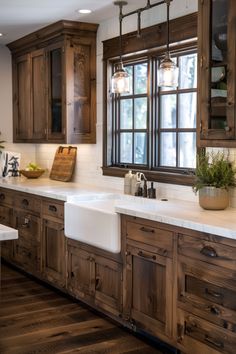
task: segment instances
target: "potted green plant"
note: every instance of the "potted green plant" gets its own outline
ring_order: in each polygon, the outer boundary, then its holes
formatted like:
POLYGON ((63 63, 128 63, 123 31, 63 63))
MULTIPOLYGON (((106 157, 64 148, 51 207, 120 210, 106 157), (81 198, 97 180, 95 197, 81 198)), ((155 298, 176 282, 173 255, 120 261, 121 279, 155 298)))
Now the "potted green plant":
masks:
POLYGON ((221 210, 227 208, 229 204, 229 187, 232 187, 236 185, 235 176, 236 171, 233 167, 228 158, 223 152, 219 152, 215 153, 213 151, 210 153, 202 153, 197 156, 197 164, 195 173, 196 177, 194 186, 193 187, 194 192, 199 192, 199 203, 201 207, 205 209, 216 210, 221 210))

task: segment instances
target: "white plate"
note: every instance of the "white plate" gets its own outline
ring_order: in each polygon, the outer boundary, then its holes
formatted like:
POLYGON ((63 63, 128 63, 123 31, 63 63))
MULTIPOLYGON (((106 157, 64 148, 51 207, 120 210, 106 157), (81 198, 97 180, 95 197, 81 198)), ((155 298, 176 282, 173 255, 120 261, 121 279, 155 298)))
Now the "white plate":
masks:
POLYGON ((225 67, 221 66, 223 67, 212 67, 211 70, 211 82, 216 83, 214 82, 219 82, 221 80, 225 77, 225 67))

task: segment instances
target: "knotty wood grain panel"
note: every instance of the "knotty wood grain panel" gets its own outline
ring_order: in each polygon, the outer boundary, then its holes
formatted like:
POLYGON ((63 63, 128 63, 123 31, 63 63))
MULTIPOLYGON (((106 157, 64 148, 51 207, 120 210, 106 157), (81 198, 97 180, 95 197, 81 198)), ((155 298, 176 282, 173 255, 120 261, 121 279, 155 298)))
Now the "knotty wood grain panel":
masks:
POLYGON ((167 349, 160 350, 151 343, 138 338, 114 323, 90 310, 84 305, 76 301, 33 280, 3 264, 1 272, 4 285, 2 289, 0 303, 0 354, 53 353, 117 353, 155 354, 170 353, 167 349))

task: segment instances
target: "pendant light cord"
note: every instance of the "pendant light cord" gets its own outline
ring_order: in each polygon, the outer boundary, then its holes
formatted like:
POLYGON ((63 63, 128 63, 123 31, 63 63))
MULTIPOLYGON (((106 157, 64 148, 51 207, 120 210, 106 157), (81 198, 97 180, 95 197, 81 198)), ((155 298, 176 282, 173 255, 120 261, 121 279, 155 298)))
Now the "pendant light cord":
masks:
POLYGON ((122 3, 120 3, 119 8, 120 6, 119 22, 119 43, 120 49, 119 47, 120 53, 120 63, 122 63, 122 21, 123 17, 122 10, 122 3))
POLYGON ((167 10, 167 50, 169 56, 169 14, 170 0, 166 0, 167 10))

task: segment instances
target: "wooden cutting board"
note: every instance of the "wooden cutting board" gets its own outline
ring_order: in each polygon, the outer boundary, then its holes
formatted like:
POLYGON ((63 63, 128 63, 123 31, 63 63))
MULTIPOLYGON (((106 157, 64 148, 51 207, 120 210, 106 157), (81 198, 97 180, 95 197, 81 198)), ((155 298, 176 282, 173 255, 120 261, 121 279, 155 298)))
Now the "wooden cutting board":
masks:
POLYGON ((71 180, 73 173, 76 161, 77 147, 67 146, 68 147, 63 146, 59 146, 56 152, 53 163, 49 178, 55 180, 67 182, 71 180))

